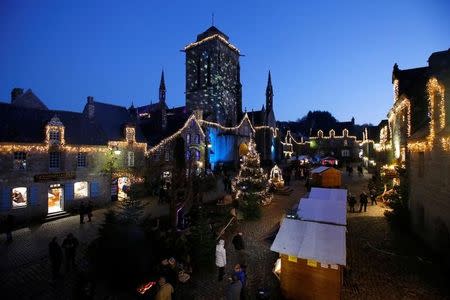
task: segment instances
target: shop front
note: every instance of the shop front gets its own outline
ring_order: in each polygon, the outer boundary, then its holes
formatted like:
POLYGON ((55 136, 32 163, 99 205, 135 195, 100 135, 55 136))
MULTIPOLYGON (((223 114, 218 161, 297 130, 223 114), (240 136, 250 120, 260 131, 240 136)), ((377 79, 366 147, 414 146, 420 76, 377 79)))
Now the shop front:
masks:
POLYGON ((64 209, 64 186, 60 184, 52 184, 49 186, 48 193, 48 212, 49 214, 63 211, 64 209))

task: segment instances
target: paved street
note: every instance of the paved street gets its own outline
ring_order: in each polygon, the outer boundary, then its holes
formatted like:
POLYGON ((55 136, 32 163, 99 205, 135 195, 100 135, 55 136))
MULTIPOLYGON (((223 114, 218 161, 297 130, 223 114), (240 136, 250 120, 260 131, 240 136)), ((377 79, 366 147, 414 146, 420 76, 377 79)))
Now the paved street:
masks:
MULTIPOLYGON (((373 206, 369 204, 367 213, 348 213, 347 258, 348 270, 344 280, 343 299, 444 299, 450 296, 443 284, 444 280, 439 264, 433 264, 426 255, 426 250, 421 248, 413 239, 405 235, 395 235, 390 229, 383 215, 384 209, 381 205, 373 206)), ((83 257, 89 242, 96 236, 98 226, 105 210, 97 210, 94 214, 93 222, 80 225, 78 215, 47 223, 31 228, 25 228, 14 232, 14 242, 10 245, 5 244, 3 235, 0 241, 0 289, 3 293, 1 299, 69 299, 75 285, 75 276, 66 275, 60 286, 51 285, 49 264, 47 256, 48 244, 52 236, 58 236, 60 243, 68 232, 72 232, 80 240, 80 251, 77 261, 80 269, 85 269, 83 257)), ((258 288, 268 288, 273 299, 279 299, 278 281, 271 271, 278 254, 270 252, 270 242, 265 239, 274 229, 285 211, 293 206, 306 192, 302 182, 293 181, 294 192, 289 196, 275 196, 273 203, 263 209, 263 215, 260 221, 242 222, 234 227, 243 232, 248 256, 248 293, 253 299, 258 288)), ((194 295, 196 299, 223 299, 229 276, 222 282, 218 284, 216 270, 209 273, 194 274, 193 279, 194 295)), ((344 182, 352 193, 358 195, 366 187, 369 176, 350 178, 344 175, 344 182)), ((228 263, 226 272, 230 275, 233 265, 239 261, 231 243, 232 232, 228 232, 226 239, 227 259, 228 263)), ((167 206, 158 206, 154 200, 147 208, 154 216, 167 213, 167 206)))
MULTIPOLYGON (((409 235, 401 233, 397 234, 393 233, 384 215, 385 208, 380 204, 373 206, 369 204, 367 213, 348 213, 347 254, 347 263, 348 275, 344 278, 343 299, 448 299, 450 295, 448 289, 444 286, 447 279, 443 278, 441 267, 446 267, 428 262, 427 251, 409 235)), ((358 196, 363 189, 367 190, 367 184, 369 177, 366 173, 363 178, 356 176, 351 178, 344 174, 344 182, 352 193, 358 196)))
MULTIPOLYGON (((57 236, 60 244, 68 233, 73 233, 80 243, 77 258, 78 267, 82 270, 86 268, 84 257, 88 244, 96 237, 99 224, 102 222, 105 209, 95 210, 92 223, 79 224, 79 216, 73 216, 42 224, 17 230, 13 234, 14 241, 10 244, 5 244, 5 235, 2 235, 0 242, 0 282, 1 300, 5 294, 8 299, 69 299, 75 284, 75 276, 66 274, 64 279, 60 285, 53 285, 50 280, 51 276, 50 266, 48 258, 48 244, 53 237, 57 236)), ((151 212, 154 217, 168 213, 168 205, 158 205, 156 199, 151 199, 146 207, 147 211, 151 212)))
MULTIPOLYGON (((258 288, 268 288, 271 292, 272 299, 279 299, 278 280, 272 272, 273 265, 279 254, 270 251, 271 243, 265 239, 277 226, 286 210, 291 208, 306 192, 303 182, 296 181, 291 183, 295 191, 289 196, 285 196, 275 195, 273 201, 269 206, 262 208, 262 218, 258 221, 247 222, 245 221, 236 226, 237 230, 242 231, 248 257, 248 263, 247 272, 248 276, 247 289, 251 299, 255 298, 256 292, 258 288)), ((229 278, 235 264, 239 262, 236 252, 231 242, 232 234, 228 234, 226 241, 227 258, 226 275, 223 281, 219 283, 217 280, 217 271, 207 274, 198 274, 194 276, 197 289, 195 291, 196 299, 224 299, 225 294, 225 290, 229 282, 229 278)))

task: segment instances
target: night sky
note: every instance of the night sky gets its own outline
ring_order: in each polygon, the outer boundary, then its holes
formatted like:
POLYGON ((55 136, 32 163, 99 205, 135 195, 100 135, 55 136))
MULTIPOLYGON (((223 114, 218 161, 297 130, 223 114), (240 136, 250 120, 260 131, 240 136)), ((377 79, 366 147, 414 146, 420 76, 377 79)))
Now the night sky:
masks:
POLYGON ((157 101, 160 72, 165 69, 168 106, 180 106, 185 104, 185 55, 180 50, 211 25, 211 13, 215 13, 215 25, 226 34, 245 56, 241 58, 241 79, 243 86, 243 107, 260 109, 265 100, 264 96, 268 69, 272 72, 275 114, 278 120, 294 120, 302 116, 309 110, 329 110, 342 122, 355 116, 357 123, 370 122, 376 124, 385 117, 392 103, 391 70, 396 61, 401 69, 425 66, 430 53, 450 48, 450 0, 430 1, 220 1, 32 1, 0 0, 0 101, 9 102, 11 89, 15 87, 30 88, 52 109, 81 111, 89 94, 99 101, 129 106, 133 99, 135 106, 157 101))

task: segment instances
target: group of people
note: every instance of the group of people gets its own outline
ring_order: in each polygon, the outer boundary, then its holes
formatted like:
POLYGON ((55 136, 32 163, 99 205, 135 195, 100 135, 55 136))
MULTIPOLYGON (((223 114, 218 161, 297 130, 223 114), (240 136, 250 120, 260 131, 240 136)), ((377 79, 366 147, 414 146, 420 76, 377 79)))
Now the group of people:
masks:
MULTIPOLYGON (((362 211, 366 212, 367 210, 367 206, 369 198, 370 196, 371 204, 372 205, 377 205, 376 195, 376 191, 372 189, 369 194, 369 195, 364 191, 360 194, 359 199, 359 204, 360 204, 359 208, 359 212, 363 212, 362 211)), ((348 195, 348 199, 347 199, 349 207, 350 212, 354 213, 355 212, 356 198, 353 194, 349 192, 348 195)))
POLYGON ((57 237, 53 237, 49 245, 49 255, 51 266, 52 272, 52 276, 53 280, 60 278, 60 270, 63 260, 63 249, 64 251, 65 263, 65 267, 66 273, 68 273, 75 268, 76 264, 75 261, 76 255, 76 251, 78 247, 79 243, 77 238, 75 238, 73 234, 69 233, 63 241, 61 245, 59 245, 57 237))
MULTIPOLYGON (((239 259, 239 263, 234 265, 233 272, 230 278, 231 281, 226 291, 226 300, 235 300, 244 299, 245 295, 245 290, 247 278, 245 255, 245 246, 242 232, 238 232, 233 238, 232 241, 235 251, 237 251, 239 259)), ((227 264, 225 242, 222 238, 221 238, 216 246, 216 260, 215 262, 218 269, 218 281, 223 281, 225 274, 225 268, 227 264)))
POLYGON ((84 221, 86 215, 88 218, 88 222, 92 222, 91 221, 93 214, 92 215, 93 206, 92 201, 89 200, 87 204, 87 206, 82 200, 79 206, 80 224, 84 224, 84 221))

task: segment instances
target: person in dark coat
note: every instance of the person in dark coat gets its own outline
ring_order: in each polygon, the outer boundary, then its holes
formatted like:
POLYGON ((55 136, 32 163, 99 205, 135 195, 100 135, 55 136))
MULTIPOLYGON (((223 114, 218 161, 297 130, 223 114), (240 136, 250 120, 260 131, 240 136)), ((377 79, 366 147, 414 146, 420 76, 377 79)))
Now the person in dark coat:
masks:
POLYGON ((80 223, 80 224, 84 224, 84 217, 86 213, 86 209, 85 205, 83 201, 82 200, 79 206, 80 223))
POLYGON ((86 207, 86 213, 88 217, 88 222, 91 222, 91 219, 93 215, 92 213, 93 207, 92 201, 89 201, 86 207))
POLYGON ((349 199, 348 201, 350 209, 350 212, 354 213, 355 211, 356 199, 354 195, 353 194, 349 194, 349 199))
POLYGON ((70 271, 71 269, 75 267, 75 260, 76 250, 79 244, 78 240, 74 237, 72 233, 69 233, 62 243, 62 249, 63 247, 65 253, 66 267, 66 271, 70 271))
POLYGON ((234 274, 232 277, 232 281, 228 287, 226 293, 226 299, 229 300, 240 300, 242 287, 242 284, 238 277, 234 274))
POLYGON ((368 197, 366 193, 364 192, 362 192, 360 196, 360 207, 359 212, 362 212, 363 206, 364 208, 364 212, 366 212, 368 200, 368 197))
POLYGON ((49 257, 51 265, 52 271, 52 276, 53 280, 57 279, 60 275, 60 268, 62 263, 63 257, 62 249, 61 248, 57 241, 57 237, 53 237, 52 241, 49 244, 49 257))
POLYGON ((370 192, 371 205, 374 205, 374 202, 376 206, 377 205, 376 196, 376 192, 373 188, 370 192))
POLYGON ((243 235, 242 232, 239 232, 233 237, 232 242, 234 246, 235 250, 241 250, 245 249, 244 243, 242 235, 243 235))
POLYGON ((12 236, 12 232, 14 228, 14 216, 10 214, 8 214, 6 218, 5 225, 6 235, 7 239, 7 243, 11 243, 13 240, 12 236))

